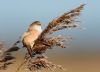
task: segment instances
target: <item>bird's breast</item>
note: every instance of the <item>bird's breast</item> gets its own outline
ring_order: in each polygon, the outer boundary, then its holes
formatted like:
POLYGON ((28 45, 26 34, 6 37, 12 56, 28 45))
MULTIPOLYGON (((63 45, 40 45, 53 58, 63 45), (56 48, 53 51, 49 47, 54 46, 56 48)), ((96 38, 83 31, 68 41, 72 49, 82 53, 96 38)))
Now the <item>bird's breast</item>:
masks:
POLYGON ((30 45, 34 43, 33 42, 37 39, 40 34, 40 32, 38 31, 33 30, 35 31, 30 31, 28 35, 23 38, 23 44, 27 46, 32 46, 30 45))

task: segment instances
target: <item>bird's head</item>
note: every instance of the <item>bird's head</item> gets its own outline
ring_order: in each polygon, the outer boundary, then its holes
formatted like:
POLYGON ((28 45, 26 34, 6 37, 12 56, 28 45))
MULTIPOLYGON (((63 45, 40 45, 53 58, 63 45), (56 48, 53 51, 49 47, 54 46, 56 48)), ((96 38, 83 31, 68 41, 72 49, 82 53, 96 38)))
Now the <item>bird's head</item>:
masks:
POLYGON ((40 21, 36 21, 34 22, 29 26, 28 31, 36 29, 34 30, 38 30, 41 29, 41 25, 40 21))

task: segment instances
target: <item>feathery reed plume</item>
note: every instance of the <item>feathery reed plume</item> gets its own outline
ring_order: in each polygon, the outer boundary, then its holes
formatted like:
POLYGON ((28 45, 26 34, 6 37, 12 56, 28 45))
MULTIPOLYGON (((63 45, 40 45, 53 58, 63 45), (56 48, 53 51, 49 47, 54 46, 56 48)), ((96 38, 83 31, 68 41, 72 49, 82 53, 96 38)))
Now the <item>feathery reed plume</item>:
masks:
POLYGON ((9 65, 14 63, 15 61, 13 60, 17 59, 12 55, 12 52, 17 51, 20 49, 17 47, 13 47, 6 49, 5 48, 3 43, 0 43, 0 70, 2 70, 3 68, 3 70, 7 68, 8 66, 9 65))
POLYGON ((35 72, 39 70, 47 69, 53 71, 57 68, 60 69, 64 70, 63 69, 63 67, 59 65, 53 64, 53 63, 48 61, 48 59, 44 56, 40 56, 36 57, 34 60, 30 60, 29 64, 28 65, 28 69, 31 71, 35 71, 35 72))
POLYGON ((83 4, 78 7, 70 11, 65 13, 61 16, 59 18, 55 19, 48 24, 48 25, 41 34, 35 42, 35 43, 33 47, 33 52, 37 53, 41 53, 46 51, 48 49, 54 46, 59 46, 63 48, 66 48, 61 44, 63 43, 62 39, 64 38, 58 37, 48 38, 48 35, 52 34, 56 31, 57 31, 67 28, 65 29, 73 28, 77 27, 77 24, 74 24, 77 22, 75 18, 80 15, 80 14, 84 7, 84 4, 83 4))
POLYGON ((24 63, 20 63, 22 64, 18 67, 16 72, 19 72, 22 67, 25 67, 26 70, 37 72, 40 70, 40 72, 45 69, 47 69, 51 71, 55 71, 57 69, 64 70, 64 69, 61 65, 57 65, 49 61, 47 57, 42 55, 39 56, 38 54, 37 56, 33 58, 29 57, 28 58, 26 57, 24 61, 22 62, 24 63))

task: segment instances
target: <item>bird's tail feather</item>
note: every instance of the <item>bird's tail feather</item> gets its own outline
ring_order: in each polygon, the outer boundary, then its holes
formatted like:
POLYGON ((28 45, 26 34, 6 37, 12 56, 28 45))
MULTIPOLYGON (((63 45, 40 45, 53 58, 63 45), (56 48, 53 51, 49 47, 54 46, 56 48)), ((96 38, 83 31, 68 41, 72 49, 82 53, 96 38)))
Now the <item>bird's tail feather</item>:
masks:
POLYGON ((31 58, 32 56, 32 50, 30 46, 28 46, 27 49, 28 53, 30 56, 31 58))

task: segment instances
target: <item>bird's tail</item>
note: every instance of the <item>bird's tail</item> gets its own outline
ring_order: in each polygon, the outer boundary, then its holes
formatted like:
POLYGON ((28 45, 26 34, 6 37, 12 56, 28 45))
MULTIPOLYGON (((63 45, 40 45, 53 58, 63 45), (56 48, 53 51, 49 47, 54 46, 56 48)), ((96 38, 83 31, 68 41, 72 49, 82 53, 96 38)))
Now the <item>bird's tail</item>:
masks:
POLYGON ((31 58, 32 56, 32 50, 30 46, 26 47, 29 55, 30 55, 31 58))

